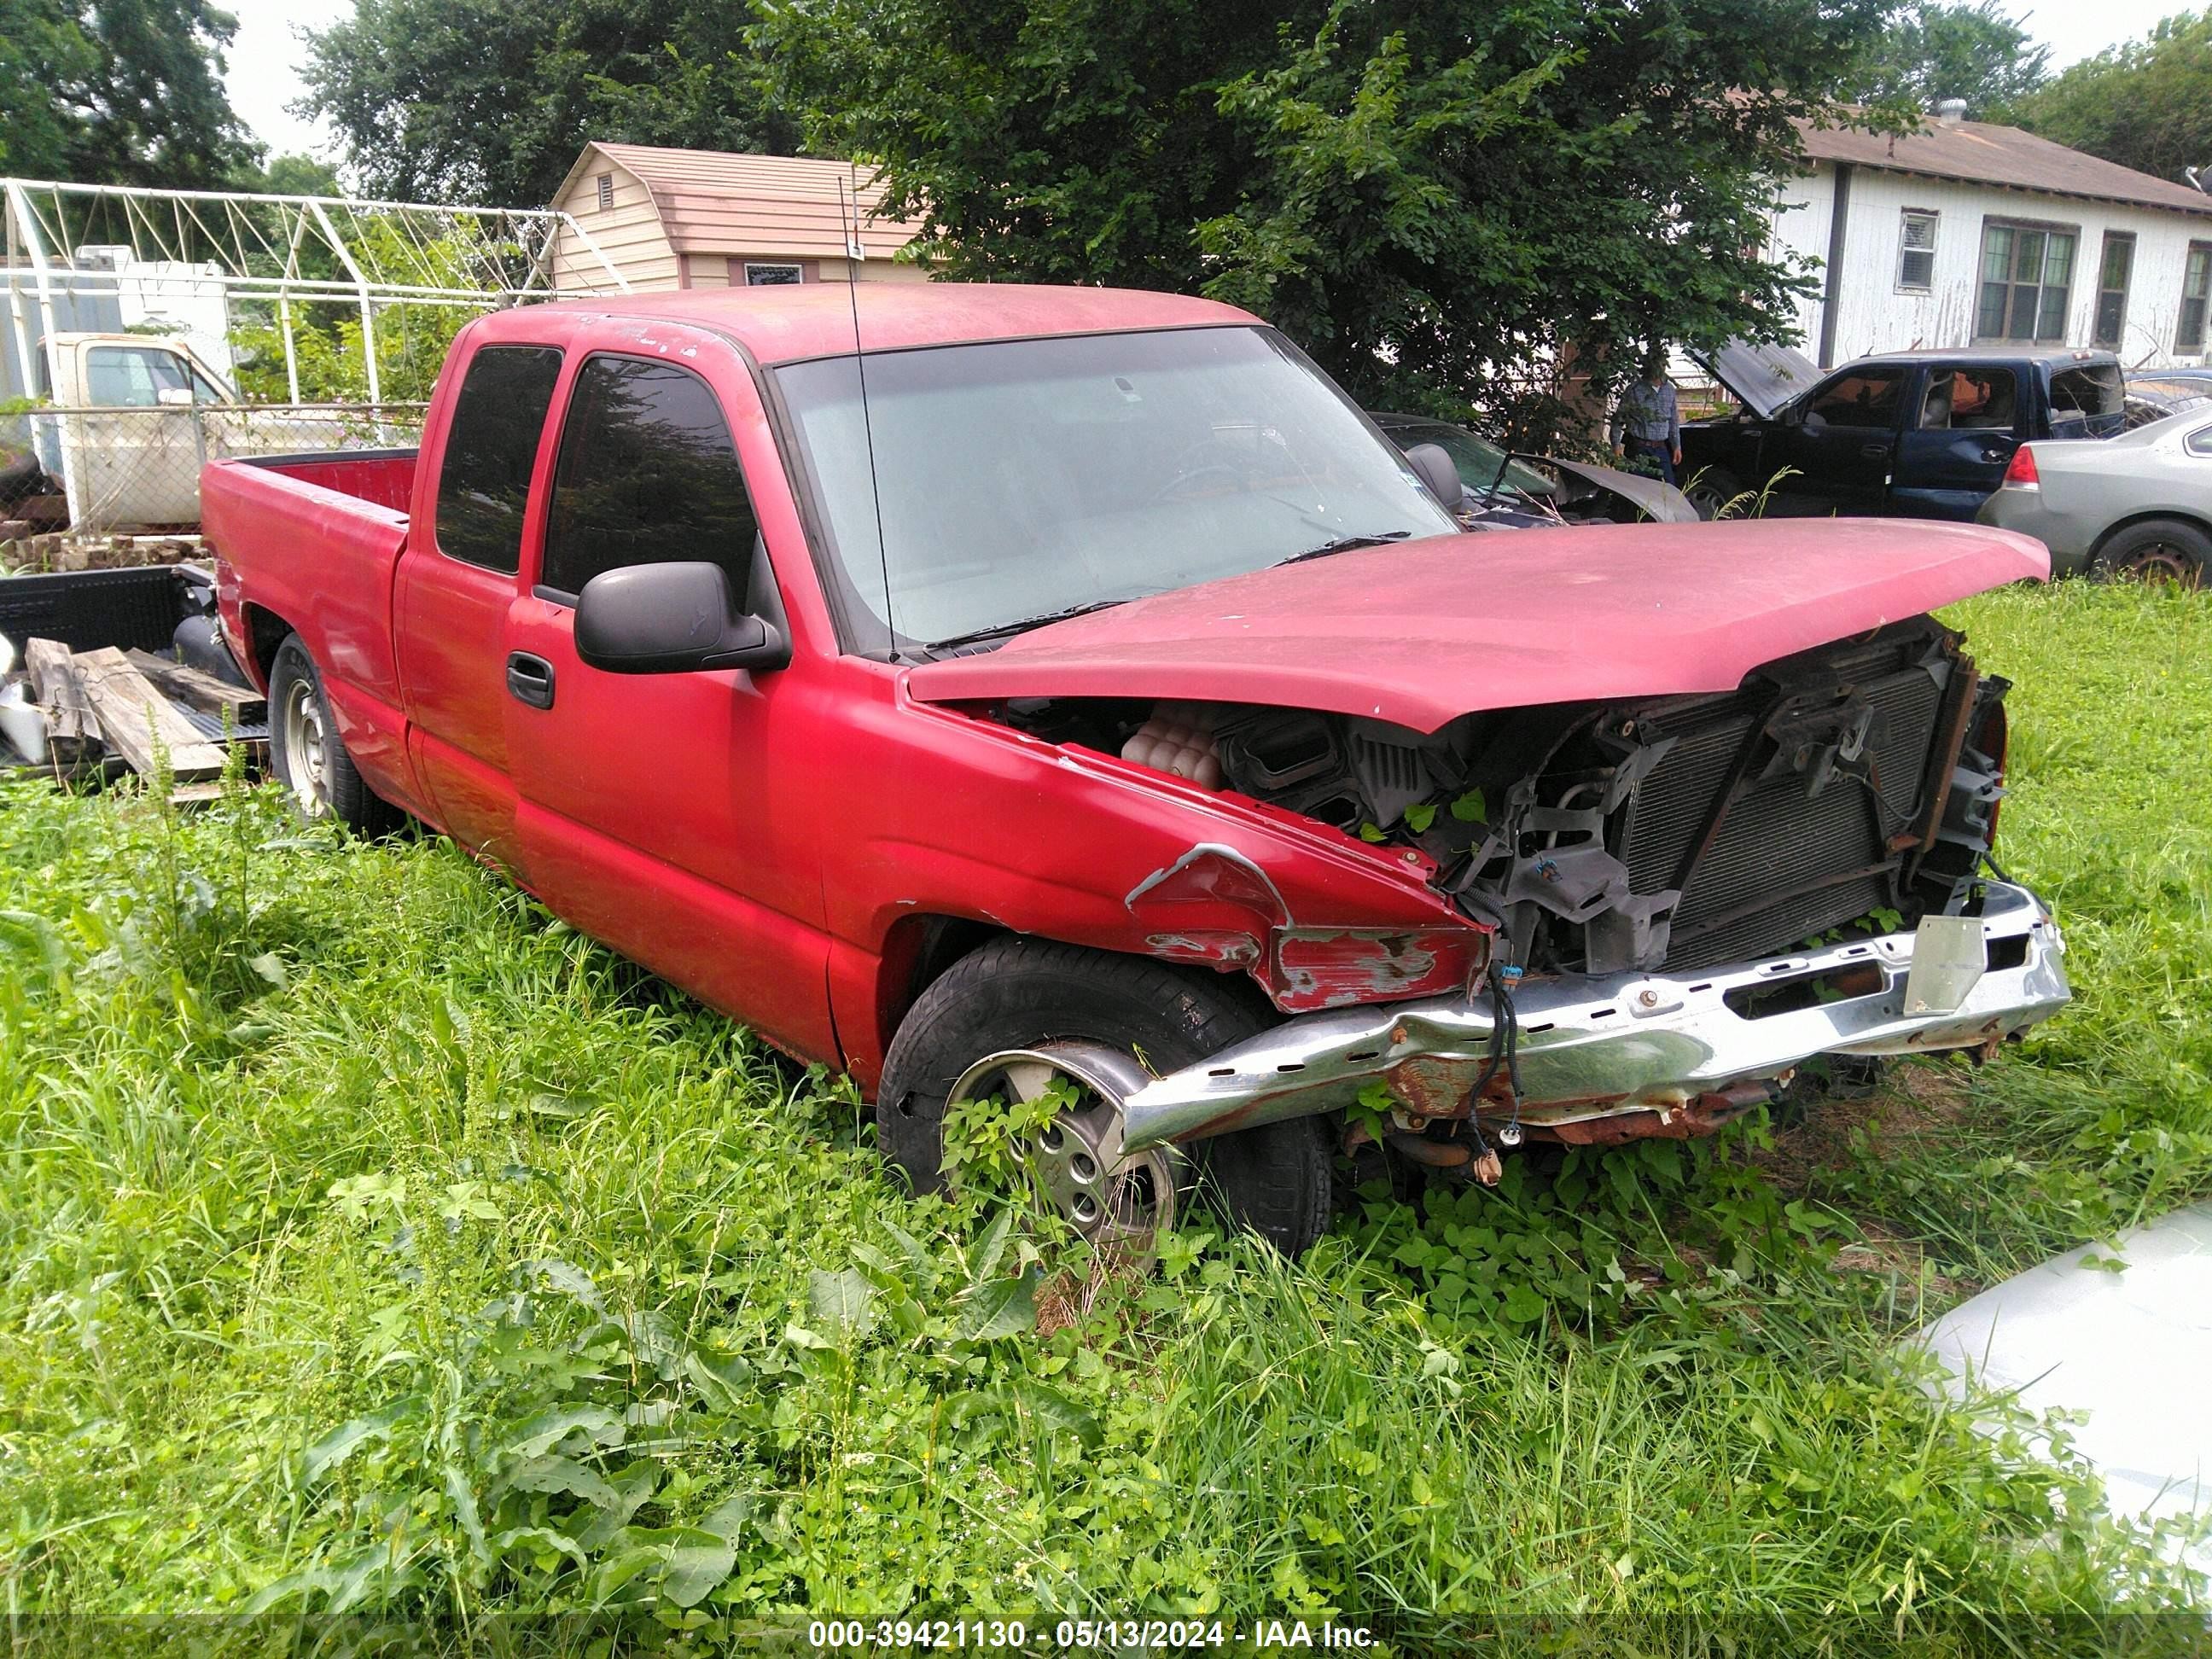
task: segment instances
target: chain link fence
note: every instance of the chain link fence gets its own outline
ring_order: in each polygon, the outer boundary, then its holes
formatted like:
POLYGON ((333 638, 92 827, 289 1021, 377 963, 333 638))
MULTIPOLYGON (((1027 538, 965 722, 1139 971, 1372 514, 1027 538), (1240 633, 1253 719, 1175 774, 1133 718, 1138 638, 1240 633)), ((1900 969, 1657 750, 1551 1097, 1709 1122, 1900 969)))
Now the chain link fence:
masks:
POLYGON ((0 538, 15 539, 60 532, 76 537, 198 532, 200 518, 199 476, 206 461, 226 458, 409 447, 419 442, 426 404, 410 404, 284 405, 210 404, 163 407, 37 408, 0 420, 0 538))

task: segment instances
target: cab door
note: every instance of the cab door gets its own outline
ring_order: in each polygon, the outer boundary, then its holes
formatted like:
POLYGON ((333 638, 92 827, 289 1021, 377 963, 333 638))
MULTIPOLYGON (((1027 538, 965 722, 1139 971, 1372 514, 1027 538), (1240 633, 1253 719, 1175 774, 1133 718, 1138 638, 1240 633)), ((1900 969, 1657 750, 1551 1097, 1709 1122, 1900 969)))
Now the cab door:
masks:
POLYGON ((1891 492, 1892 510, 1906 516, 1972 521, 1988 496, 1998 487, 2025 432, 2021 425, 2023 405, 2014 368, 2006 365, 1966 362, 1932 364, 1900 438, 1891 492))
MULTIPOLYGON (((593 331, 595 349, 570 366, 531 589, 515 605, 507 629, 506 746, 518 788, 517 836, 524 879, 562 917, 802 1056, 829 1060, 838 1053, 829 1012, 820 838, 820 663, 759 672, 613 673, 586 665, 574 650, 576 599, 594 575, 628 566, 675 560, 718 562, 745 609, 780 620, 784 613, 753 490, 783 488, 781 466, 757 393, 736 353, 718 337, 658 323, 593 331)), ((805 548, 782 549, 791 570, 805 564, 805 548)))
POLYGON ((96 342, 82 344, 83 395, 89 411, 61 416, 72 521, 81 530, 121 530, 196 523, 198 516, 198 476, 205 455, 189 365, 180 354, 167 345, 96 342))
POLYGON ((425 514, 420 489, 395 594, 395 629, 412 759, 445 830, 478 856, 504 867, 516 867, 515 799, 507 744, 506 638, 508 611, 517 600, 523 540, 538 510, 532 486, 565 353, 556 344, 531 342, 478 343, 459 369, 462 378, 438 454, 425 451, 417 465, 435 469, 436 486, 425 514))
MULTIPOLYGON (((1879 514, 1886 504, 1907 386, 1915 371, 1904 364, 1869 363, 1850 367, 1825 380, 1788 412, 1770 452, 1778 466, 1793 468, 1796 474, 1778 484, 1771 510, 1791 516, 1879 514)), ((1747 488, 1760 488, 1764 480, 1745 480, 1747 488)))

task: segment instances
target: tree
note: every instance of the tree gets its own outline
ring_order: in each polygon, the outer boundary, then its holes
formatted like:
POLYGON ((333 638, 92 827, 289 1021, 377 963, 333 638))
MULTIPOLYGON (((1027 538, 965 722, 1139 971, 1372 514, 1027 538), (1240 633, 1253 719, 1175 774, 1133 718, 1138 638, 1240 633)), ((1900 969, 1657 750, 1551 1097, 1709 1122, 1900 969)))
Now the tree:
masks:
POLYGON ((1784 336, 1806 276, 1760 261, 1774 185, 1801 153, 1792 118, 1821 113, 1838 59, 1864 52, 1889 8, 1878 0, 785 0, 767 5, 758 37, 820 149, 882 159, 897 210, 923 216, 923 252, 954 274, 1200 289, 1268 314, 1360 396, 1463 412, 1476 388, 1572 356, 1606 381, 1622 379, 1644 342, 1784 336))
POLYGON ((2028 30, 1998 10, 1998 0, 1919 0, 1894 19, 1848 79, 1846 91, 1863 102, 1899 104, 1925 111, 1943 100, 1963 99, 1971 118, 1994 118, 2039 86, 2046 77, 2049 48, 2029 46, 2028 30))
POLYGON ((2212 10, 2168 16, 2142 40, 2127 43, 2073 65, 2021 103, 2014 115, 2021 125, 2062 143, 2161 178, 2178 179, 2185 167, 2212 167, 2212 10))
POLYGON ((301 112, 325 115, 338 130, 350 167, 370 193, 400 198, 544 206, 588 138, 787 153, 794 131, 770 106, 743 39, 746 12, 702 0, 362 0, 351 15, 312 34, 301 112))
POLYGON ((7 112, 0 125, 0 172, 43 179, 66 173, 68 144, 75 125, 53 94, 57 87, 80 83, 95 67, 96 52, 67 9, 54 0, 0 0, 0 109, 7 112))
POLYGON ((232 109, 222 84, 222 52, 237 27, 233 16, 200 0, 0 0, 0 157, 7 168, 22 175, 56 176, 76 181, 193 187, 219 185, 235 167, 252 164, 259 150, 232 109))

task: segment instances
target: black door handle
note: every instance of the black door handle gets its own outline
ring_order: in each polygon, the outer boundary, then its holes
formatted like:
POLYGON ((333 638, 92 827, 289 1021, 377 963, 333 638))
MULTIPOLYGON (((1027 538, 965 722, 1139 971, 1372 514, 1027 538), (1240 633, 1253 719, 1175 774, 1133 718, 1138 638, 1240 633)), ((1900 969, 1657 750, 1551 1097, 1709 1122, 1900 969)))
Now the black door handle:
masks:
POLYGON ((507 660, 507 685, 511 695, 527 705, 540 708, 551 708, 555 696, 555 674, 551 663, 529 653, 514 652, 507 660))
POLYGON ((1872 459, 1885 457, 1889 453, 1889 445, 1877 443, 1863 445, 1860 452, 1863 457, 1872 459))

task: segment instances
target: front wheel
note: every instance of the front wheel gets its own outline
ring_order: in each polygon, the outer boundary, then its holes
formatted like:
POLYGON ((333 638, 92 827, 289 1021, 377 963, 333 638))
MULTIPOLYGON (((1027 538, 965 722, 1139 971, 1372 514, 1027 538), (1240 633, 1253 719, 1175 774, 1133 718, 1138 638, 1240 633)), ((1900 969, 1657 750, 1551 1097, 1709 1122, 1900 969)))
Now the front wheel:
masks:
POLYGON ((1316 1119, 1273 1123, 1176 1148, 1152 1148, 1124 1158, 1120 1147, 1119 1100, 1145 1079, 1191 1064, 1262 1029, 1265 1018, 1227 981, 1135 957, 1035 939, 1004 939, 981 946, 933 981, 903 1018, 888 1051, 875 1107, 880 1149, 923 1191, 940 1186, 944 1118, 949 1103, 961 1097, 1030 1101, 1048 1088, 1073 1101, 1027 1149, 1044 1194, 1073 1224, 1092 1238, 1139 1234, 1174 1223, 1192 1200, 1206 1200, 1291 1255, 1318 1240, 1329 1218, 1332 1152, 1316 1119))
POLYGON ((1724 469, 1708 467, 1700 469, 1680 485, 1682 490, 1703 521, 1715 520, 1743 495, 1742 487, 1734 476, 1724 469))
POLYGON ((2093 563, 2094 571, 2105 577, 2167 581, 2190 590, 2201 586, 2208 564, 2212 564, 2212 538, 2203 530, 2183 520, 2156 519, 2133 525, 2114 535, 2098 552, 2093 563))

